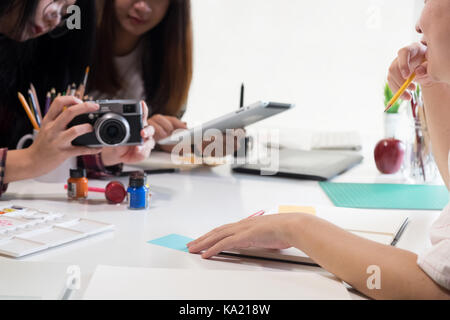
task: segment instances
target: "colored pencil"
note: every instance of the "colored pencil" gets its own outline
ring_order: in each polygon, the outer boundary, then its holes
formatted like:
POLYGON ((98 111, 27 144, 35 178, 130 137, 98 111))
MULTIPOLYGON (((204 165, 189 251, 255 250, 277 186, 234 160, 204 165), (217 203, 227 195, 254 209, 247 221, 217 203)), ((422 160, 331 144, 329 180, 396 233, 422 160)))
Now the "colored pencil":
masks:
POLYGON ((28 97, 27 101, 29 106, 30 106, 30 109, 34 118, 36 119, 35 109, 34 111, 32 100, 28 92, 28 97))
POLYGON ((35 130, 39 130, 40 129, 37 123, 35 118, 33 116, 30 108, 24 96, 19 92, 18 91, 18 96, 21 103, 35 130))
MULTIPOLYGON (((89 192, 104 193, 106 192, 106 189, 104 188, 92 187, 88 187, 88 190, 89 192)), ((67 190, 68 189, 68 185, 67 184, 63 187, 67 190)))
POLYGON ((34 114, 35 118, 36 121, 39 127, 41 126, 41 122, 42 122, 37 111, 37 108, 35 100, 32 92, 31 89, 29 90, 28 91, 30 101, 30 105, 34 114))
POLYGON ((85 75, 83 83, 84 88, 86 88, 87 84, 90 71, 90 67, 89 66, 86 68, 85 75))
POLYGON ((265 214, 265 211, 263 210, 261 210, 249 216, 248 218, 256 217, 261 216, 265 214))
POLYGON ((43 119, 43 115, 42 114, 38 97, 37 92, 33 84, 31 82, 30 87, 30 88, 32 92, 36 106, 39 118, 42 119, 43 119))

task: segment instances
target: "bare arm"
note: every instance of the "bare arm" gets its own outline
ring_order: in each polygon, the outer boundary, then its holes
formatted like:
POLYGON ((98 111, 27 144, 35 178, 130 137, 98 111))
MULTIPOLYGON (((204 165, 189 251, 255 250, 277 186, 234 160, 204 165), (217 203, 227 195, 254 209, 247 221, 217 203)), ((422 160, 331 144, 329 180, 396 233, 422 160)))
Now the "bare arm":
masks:
POLYGON ((35 166, 30 159, 30 153, 28 148, 23 150, 13 150, 8 152, 6 160, 5 169, 4 183, 9 183, 22 180, 34 178, 37 175, 35 166))
POLYGON ((249 219, 245 219, 237 223, 226 225, 216 229, 188 244, 190 253, 196 253, 206 250, 202 255, 203 258, 208 258, 228 249, 255 247, 278 249, 296 247, 304 252, 325 269, 351 285, 356 289, 370 297, 378 299, 450 299, 450 292, 442 288, 437 284, 422 271, 417 264, 417 256, 413 253, 393 247, 379 244, 354 235, 326 221, 311 215, 296 213, 271 215, 249 219), (370 290, 367 285, 367 281, 370 276, 367 272, 368 266, 378 266, 381 273, 381 289, 370 290))
POLYGON ((315 261, 327 270, 351 285, 359 291, 370 297, 377 299, 450 299, 450 292, 442 288, 431 279, 425 273, 417 264, 417 255, 411 252, 364 239, 345 231, 326 221, 318 218, 302 215, 297 218, 297 223, 290 225, 289 230, 293 245, 306 253, 315 261), (370 290, 367 285, 367 281, 371 274, 367 273, 368 266, 378 266, 381 272, 381 288, 370 290))

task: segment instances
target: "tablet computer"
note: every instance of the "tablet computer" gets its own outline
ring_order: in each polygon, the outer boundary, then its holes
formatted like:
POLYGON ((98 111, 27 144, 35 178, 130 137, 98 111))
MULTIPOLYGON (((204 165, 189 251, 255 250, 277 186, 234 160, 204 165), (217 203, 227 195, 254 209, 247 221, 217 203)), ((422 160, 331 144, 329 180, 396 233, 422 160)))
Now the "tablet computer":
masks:
POLYGON ((215 129, 224 132, 228 129, 237 129, 244 128, 250 125, 278 114, 294 108, 294 104, 288 104, 272 102, 264 102, 260 101, 253 104, 230 113, 205 123, 203 125, 181 132, 180 132, 156 142, 161 145, 173 145, 188 137, 193 137, 195 132, 204 132, 210 129, 215 129))

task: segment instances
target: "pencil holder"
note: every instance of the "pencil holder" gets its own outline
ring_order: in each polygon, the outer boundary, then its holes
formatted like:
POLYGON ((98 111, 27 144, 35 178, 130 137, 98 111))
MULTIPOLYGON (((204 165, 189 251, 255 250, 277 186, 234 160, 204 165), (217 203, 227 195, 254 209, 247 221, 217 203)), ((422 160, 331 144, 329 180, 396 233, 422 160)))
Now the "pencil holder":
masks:
POLYGON ((19 150, 27 148, 32 145, 39 132, 37 130, 33 130, 33 134, 28 134, 22 137, 19 141, 17 145, 16 149, 19 150))
POLYGON ((405 172, 407 176, 412 182, 421 184, 434 182, 437 177, 437 167, 432 152, 432 147, 428 129, 426 122, 426 115, 422 99, 416 92, 415 94, 408 112, 410 121, 405 162, 405 172))

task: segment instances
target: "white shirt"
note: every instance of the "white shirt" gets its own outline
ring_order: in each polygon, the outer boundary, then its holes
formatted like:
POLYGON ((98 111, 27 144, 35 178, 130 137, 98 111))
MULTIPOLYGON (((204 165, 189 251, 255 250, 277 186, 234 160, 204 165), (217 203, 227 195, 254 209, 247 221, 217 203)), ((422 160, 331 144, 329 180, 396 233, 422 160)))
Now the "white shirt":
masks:
POLYGON ((113 58, 117 70, 118 78, 122 84, 122 89, 117 92, 112 96, 98 91, 90 92, 88 96, 92 96, 94 100, 118 99, 145 100, 145 93, 142 68, 142 55, 143 47, 141 42, 131 53, 125 56, 113 58))
MULTIPOLYGON (((418 264, 434 281, 446 289, 450 290, 450 203, 444 210, 437 221, 433 225, 430 232, 431 241, 433 246, 418 256, 418 264)), ((450 171, 450 153, 449 155, 449 173, 450 171)))

